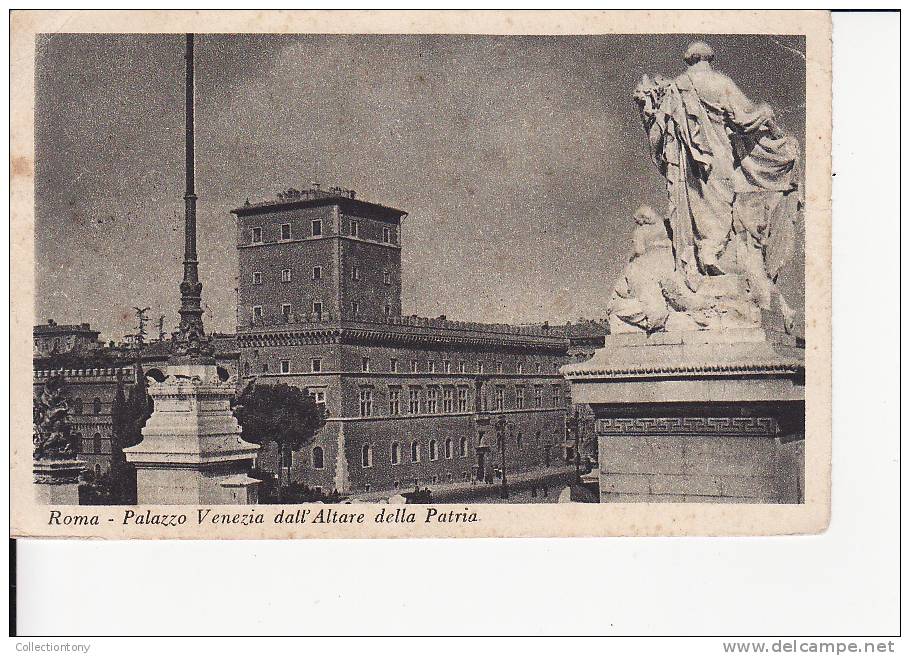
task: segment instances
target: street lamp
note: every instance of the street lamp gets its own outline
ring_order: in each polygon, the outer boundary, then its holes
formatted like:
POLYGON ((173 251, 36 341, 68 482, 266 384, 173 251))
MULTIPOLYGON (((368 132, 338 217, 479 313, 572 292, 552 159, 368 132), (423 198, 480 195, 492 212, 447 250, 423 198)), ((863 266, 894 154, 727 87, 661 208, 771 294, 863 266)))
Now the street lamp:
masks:
POLYGON ((575 468, 576 482, 580 482, 581 478, 580 471, 580 417, 579 410, 576 408, 572 416, 566 416, 566 425, 567 433, 574 432, 574 452, 575 468))
POLYGON ((515 426, 511 422, 507 422, 504 416, 500 416, 494 425, 497 437, 497 440, 500 451, 501 477, 501 485, 500 498, 504 499, 508 499, 508 486, 507 481, 505 456, 506 452, 506 440, 507 430, 510 437, 515 426))

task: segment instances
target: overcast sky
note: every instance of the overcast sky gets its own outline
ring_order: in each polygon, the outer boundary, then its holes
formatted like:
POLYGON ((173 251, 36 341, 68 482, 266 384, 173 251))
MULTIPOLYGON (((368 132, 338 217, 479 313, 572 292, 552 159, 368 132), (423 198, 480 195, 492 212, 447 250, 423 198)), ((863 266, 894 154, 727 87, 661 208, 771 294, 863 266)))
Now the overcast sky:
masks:
MULTIPOLYGON (((631 91, 643 72, 676 75, 685 67, 680 57, 690 39, 705 38, 716 48, 715 66, 733 77, 751 98, 772 104, 784 126, 804 142, 805 70, 801 37, 675 35, 568 37, 425 36, 198 36, 196 40, 197 110, 197 177, 200 272, 207 329, 231 333, 235 326, 236 249, 233 207, 270 198, 287 187, 305 188, 313 179, 357 190, 360 197, 410 212, 403 224, 403 313, 493 322, 562 321, 603 316, 613 283, 629 255, 632 211, 644 201, 665 210, 664 182, 650 161, 631 91)), ((183 203, 183 35, 63 35, 39 37, 36 64, 36 243, 37 321, 52 317, 61 323, 89 322, 109 338, 135 331, 134 306, 151 306, 150 318, 165 314, 168 331, 176 325, 181 274, 183 203)), ((802 242, 797 260, 782 273, 783 287, 796 308, 803 309, 802 242)))

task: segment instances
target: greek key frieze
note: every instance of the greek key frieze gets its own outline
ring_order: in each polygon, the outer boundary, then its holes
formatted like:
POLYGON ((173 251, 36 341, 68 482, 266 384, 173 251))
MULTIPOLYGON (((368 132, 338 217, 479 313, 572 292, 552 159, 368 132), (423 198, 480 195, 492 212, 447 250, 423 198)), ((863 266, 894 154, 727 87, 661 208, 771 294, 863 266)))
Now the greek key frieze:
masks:
POLYGON ((637 417, 635 418, 601 418, 596 421, 596 432, 600 435, 734 435, 775 437, 778 431, 776 419, 769 417, 637 417))

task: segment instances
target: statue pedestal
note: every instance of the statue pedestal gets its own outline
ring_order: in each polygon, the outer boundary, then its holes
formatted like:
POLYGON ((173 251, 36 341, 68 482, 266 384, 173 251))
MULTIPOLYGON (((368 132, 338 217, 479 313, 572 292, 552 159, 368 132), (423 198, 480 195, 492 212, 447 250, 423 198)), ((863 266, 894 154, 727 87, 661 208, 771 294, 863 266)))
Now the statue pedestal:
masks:
POLYGON ((38 503, 48 505, 79 505, 79 474, 85 467, 84 463, 74 459, 57 460, 47 459, 33 461, 33 468, 34 480, 38 503))
POLYGON ((779 503, 802 503, 804 495, 804 348, 795 338, 758 329, 611 335, 590 361, 561 368, 571 384, 573 403, 589 403, 594 413, 599 452, 600 502, 779 503))
POLYGON ((215 365, 205 364, 180 364, 167 367, 167 378, 162 382, 149 385, 149 393, 154 402, 154 411, 142 431, 142 443, 124 450, 126 459, 137 468, 137 495, 139 504, 252 504, 257 502, 257 480, 246 475, 254 465, 259 446, 242 440, 240 427, 231 410, 230 403, 236 392, 234 386, 219 379, 215 365))

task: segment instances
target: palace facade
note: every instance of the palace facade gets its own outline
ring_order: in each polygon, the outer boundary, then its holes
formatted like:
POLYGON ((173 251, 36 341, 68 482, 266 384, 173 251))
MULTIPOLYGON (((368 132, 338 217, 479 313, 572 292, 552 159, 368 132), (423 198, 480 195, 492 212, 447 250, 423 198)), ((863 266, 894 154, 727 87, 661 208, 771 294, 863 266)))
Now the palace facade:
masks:
POLYGON ((291 479, 324 489, 352 494, 465 481, 490 480, 503 463, 508 474, 555 466, 573 452, 574 436, 567 443, 566 418, 572 406, 567 384, 558 371, 563 364, 588 358, 603 343, 606 327, 593 322, 561 327, 470 323, 401 315, 401 225, 406 212, 356 198, 356 193, 338 188, 286 192, 276 200, 235 208, 239 273, 236 346, 241 375, 308 388, 328 412, 328 422, 311 444, 280 464, 274 449, 262 450, 259 467, 288 469, 291 479), (503 423, 501 442, 495 427, 502 417, 503 423))

